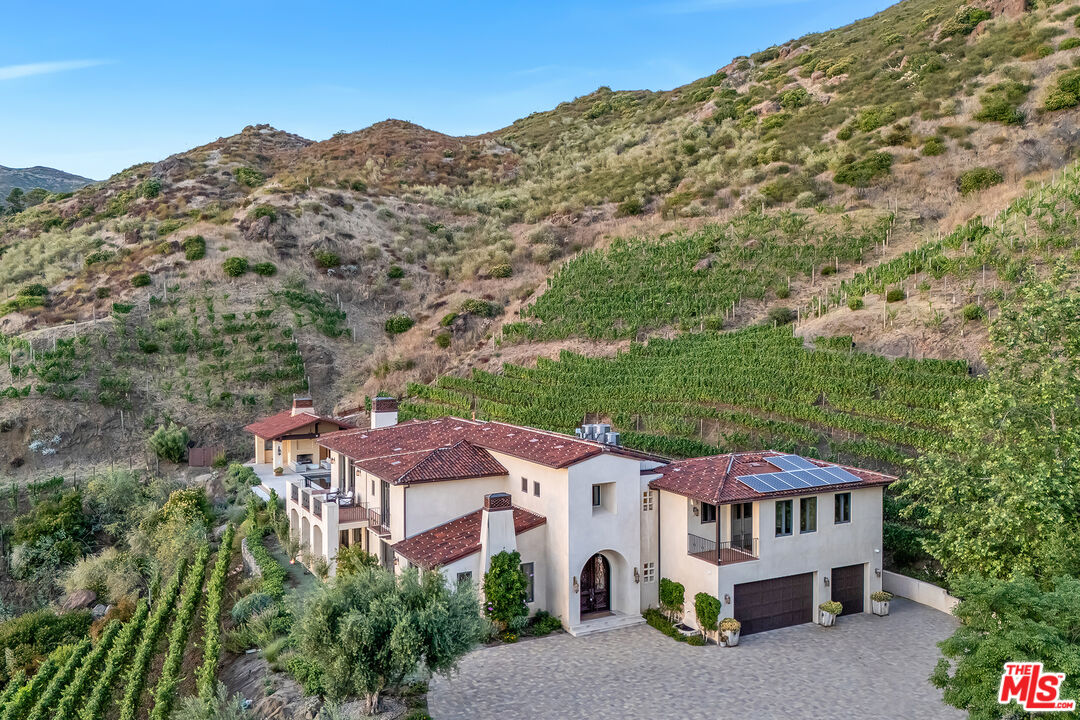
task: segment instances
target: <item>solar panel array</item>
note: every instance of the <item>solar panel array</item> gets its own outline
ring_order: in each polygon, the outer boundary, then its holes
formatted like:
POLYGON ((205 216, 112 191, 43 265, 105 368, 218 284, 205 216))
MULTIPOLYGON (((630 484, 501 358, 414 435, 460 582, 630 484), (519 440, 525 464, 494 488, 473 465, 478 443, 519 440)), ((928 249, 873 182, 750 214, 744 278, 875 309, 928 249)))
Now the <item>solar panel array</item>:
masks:
POLYGON ((832 485, 859 482, 859 477, 839 467, 820 467, 799 456, 790 455, 765 458, 767 462, 782 469, 784 472, 756 474, 739 477, 738 480, 757 492, 773 492, 795 490, 832 485))

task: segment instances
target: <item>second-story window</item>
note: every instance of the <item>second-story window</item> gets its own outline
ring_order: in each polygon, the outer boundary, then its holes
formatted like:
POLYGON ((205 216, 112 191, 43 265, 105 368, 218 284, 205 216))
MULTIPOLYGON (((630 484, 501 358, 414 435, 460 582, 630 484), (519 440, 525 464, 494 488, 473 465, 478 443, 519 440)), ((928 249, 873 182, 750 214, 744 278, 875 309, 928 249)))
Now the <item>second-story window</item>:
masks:
POLYGON ((526 477, 521 477, 521 490, 524 494, 528 492, 528 488, 529 482, 526 477))
POLYGON ((595 508, 601 506, 602 502, 602 490, 600 485, 594 484, 592 487, 592 506, 595 508))
POLYGON ((816 531, 817 527, 817 497, 805 497, 800 499, 800 533, 811 533, 816 531))
POLYGON ((775 504, 775 535, 778 537, 792 535, 793 505, 793 500, 778 500, 775 504))
POLYGON ((540 486, 539 482, 535 481, 533 483, 533 495, 536 497, 540 497, 541 492, 540 490, 540 486))
POLYGON ((837 493, 834 497, 834 522, 837 524, 848 523, 851 519, 851 492, 837 493))

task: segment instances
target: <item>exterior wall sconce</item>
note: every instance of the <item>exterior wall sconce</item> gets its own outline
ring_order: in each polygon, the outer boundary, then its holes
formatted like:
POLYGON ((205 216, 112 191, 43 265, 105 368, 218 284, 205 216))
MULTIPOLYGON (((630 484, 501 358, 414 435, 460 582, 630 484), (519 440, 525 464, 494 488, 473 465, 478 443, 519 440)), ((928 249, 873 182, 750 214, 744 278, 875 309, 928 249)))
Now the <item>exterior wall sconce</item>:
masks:
POLYGON ((573 593, 578 595, 579 591, 579 585, 578 581, 577 576, 573 576, 572 583, 573 593))
POLYGON ((880 568, 875 568, 875 574, 878 578, 882 576, 882 569, 880 568))
POLYGON ((723 600, 724 604, 731 604, 731 599, 730 594, 725 594, 723 600))
POLYGON ((828 576, 824 576, 823 580, 826 587, 830 587, 830 577, 828 576))
POLYGON ((633 571, 634 579, 634 580, 636 584, 640 583, 640 576, 639 571, 637 567, 635 567, 633 571))

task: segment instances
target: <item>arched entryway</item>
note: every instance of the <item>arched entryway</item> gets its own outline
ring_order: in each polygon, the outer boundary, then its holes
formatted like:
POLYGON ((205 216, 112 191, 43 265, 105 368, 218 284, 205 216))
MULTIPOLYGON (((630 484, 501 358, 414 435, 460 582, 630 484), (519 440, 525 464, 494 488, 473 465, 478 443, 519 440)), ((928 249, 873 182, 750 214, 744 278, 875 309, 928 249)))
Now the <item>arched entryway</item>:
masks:
POLYGON ((585 564, 581 572, 580 593, 580 612, 583 620, 587 614, 611 612, 611 569, 610 564, 604 554, 596 553, 585 564))

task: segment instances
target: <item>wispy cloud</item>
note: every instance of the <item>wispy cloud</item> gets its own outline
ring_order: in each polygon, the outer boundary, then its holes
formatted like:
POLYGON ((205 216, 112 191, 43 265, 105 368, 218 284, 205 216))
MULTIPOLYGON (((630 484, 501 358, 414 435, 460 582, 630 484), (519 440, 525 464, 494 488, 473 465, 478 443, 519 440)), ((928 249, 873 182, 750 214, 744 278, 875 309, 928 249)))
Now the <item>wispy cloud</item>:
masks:
POLYGON ((59 61, 0 66, 0 81, 40 75, 50 74, 98 66, 109 62, 104 60, 85 59, 81 60, 59 61))
POLYGON ((713 12, 734 9, 752 8, 766 6, 789 5, 806 3, 811 0, 676 0, 650 6, 650 10, 659 14, 689 14, 713 12))

